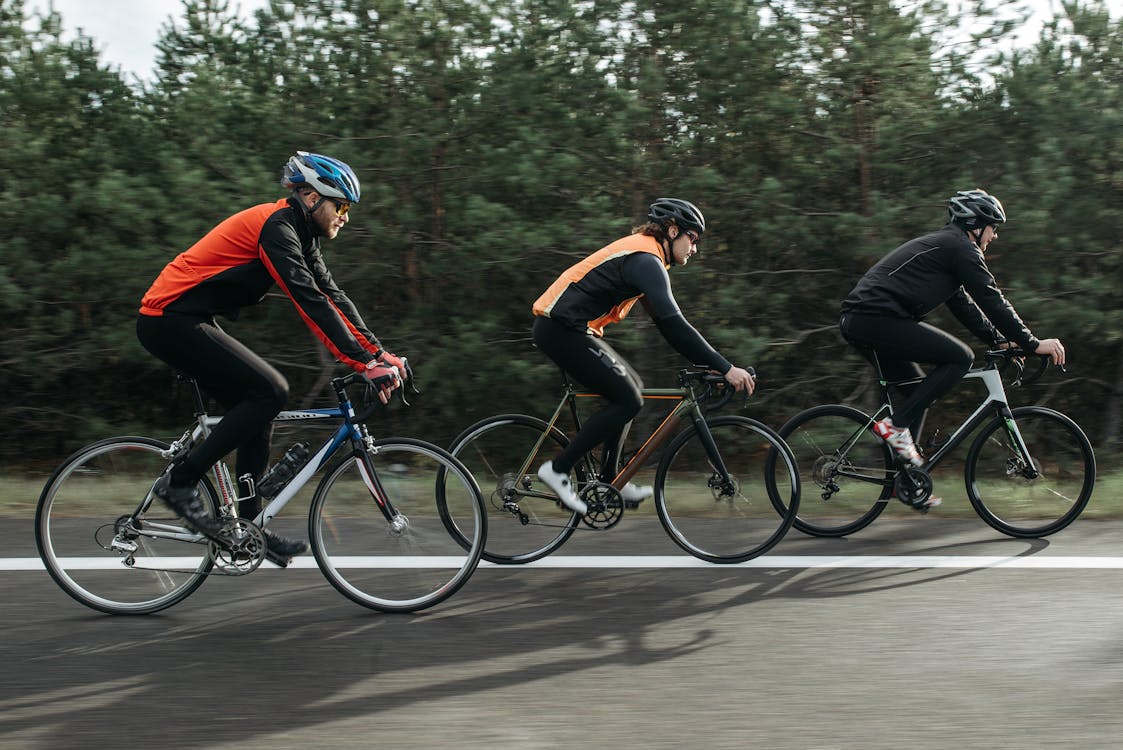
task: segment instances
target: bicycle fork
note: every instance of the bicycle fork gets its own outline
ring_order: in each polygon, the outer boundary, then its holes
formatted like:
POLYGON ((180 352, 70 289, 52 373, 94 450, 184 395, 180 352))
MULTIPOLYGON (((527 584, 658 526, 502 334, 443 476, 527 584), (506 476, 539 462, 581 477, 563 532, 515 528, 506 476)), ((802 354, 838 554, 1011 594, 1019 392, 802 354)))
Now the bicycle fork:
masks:
POLYGON ((706 483, 716 498, 732 498, 737 492, 736 484, 727 467, 722 457, 710 430, 699 407, 695 403, 691 416, 699 437, 714 472, 706 483))
POLYGON ((1011 477, 1019 475, 1026 479, 1037 479, 1040 475, 1036 465, 1031 456, 1029 450, 1008 406, 1003 406, 1000 412, 1008 439, 1014 454, 1007 459, 1006 474, 1011 477))
POLYGON ((360 439, 362 448, 356 446, 355 451, 359 472, 363 482, 372 498, 387 520, 389 533, 395 536, 401 536, 409 527, 409 519, 394 508, 375 468, 372 456, 377 454, 378 448, 374 444, 374 439, 362 425, 360 439))

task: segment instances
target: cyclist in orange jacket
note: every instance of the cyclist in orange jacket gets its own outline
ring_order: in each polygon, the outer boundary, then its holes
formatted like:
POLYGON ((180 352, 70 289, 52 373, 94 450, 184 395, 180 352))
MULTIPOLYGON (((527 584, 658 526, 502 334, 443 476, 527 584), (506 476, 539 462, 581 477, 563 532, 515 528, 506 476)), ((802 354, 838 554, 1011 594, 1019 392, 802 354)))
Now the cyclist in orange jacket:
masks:
MULTIPOLYGON (((217 521, 208 514, 195 485, 218 460, 237 448, 236 475, 260 479, 269 459, 272 420, 286 404, 289 388, 284 376, 253 351, 218 327, 214 316, 236 317, 241 308, 260 302, 274 285, 286 293, 309 328, 341 362, 364 374, 377 388, 383 403, 400 383, 403 361, 383 349, 346 294, 335 284, 320 251, 321 239, 334 239, 348 222, 350 208, 360 200, 360 184, 353 170, 341 160, 301 151, 287 161, 280 180, 291 196, 247 209, 229 217, 166 266, 143 297, 137 323, 137 337, 147 350, 179 371, 193 377, 203 389, 225 407, 226 413, 210 434, 156 483, 153 493, 198 530, 212 537, 221 530, 217 521)), ((285 561, 307 549, 304 541, 288 539, 264 530, 270 559, 285 561)), ((260 512, 260 498, 241 503, 240 515, 252 518, 260 512)))
MULTIPOLYGON (((628 363, 603 340, 604 326, 622 320, 638 300, 642 304, 668 343, 695 364, 703 365, 723 374, 735 390, 752 392, 755 386, 750 373, 726 360, 686 321, 671 292, 668 270, 672 265, 685 265, 697 251, 697 245, 705 229, 705 219, 697 207, 686 200, 662 197, 649 206, 647 223, 567 269, 534 303, 533 339, 540 349, 581 384, 605 398, 609 404, 588 419, 563 453, 539 467, 538 475, 570 509, 585 514, 588 507, 577 495, 568 476, 578 458, 602 443, 607 449, 603 466, 615 466, 628 425, 642 407, 642 381, 628 363)), ((636 502, 652 495, 652 489, 630 483, 620 492, 625 501, 636 502)))

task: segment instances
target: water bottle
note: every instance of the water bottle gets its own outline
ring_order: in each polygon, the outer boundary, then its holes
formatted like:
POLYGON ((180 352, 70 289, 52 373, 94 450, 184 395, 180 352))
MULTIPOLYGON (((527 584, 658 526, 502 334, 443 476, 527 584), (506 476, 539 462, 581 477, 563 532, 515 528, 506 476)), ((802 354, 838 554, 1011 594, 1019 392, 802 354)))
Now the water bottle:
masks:
POLYGON ((297 472, 303 467, 309 456, 308 444, 299 442, 291 447, 283 456, 261 479, 257 486, 257 493, 260 498, 270 499, 280 492, 297 472))

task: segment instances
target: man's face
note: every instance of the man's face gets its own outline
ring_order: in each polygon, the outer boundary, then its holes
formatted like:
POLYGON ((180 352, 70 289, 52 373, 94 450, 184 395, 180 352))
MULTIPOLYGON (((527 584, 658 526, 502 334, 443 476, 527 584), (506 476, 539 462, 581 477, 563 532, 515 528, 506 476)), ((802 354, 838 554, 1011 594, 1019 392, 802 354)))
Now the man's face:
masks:
POLYGON ((693 230, 679 230, 678 234, 672 242, 671 246, 674 263, 678 265, 685 265, 692 256, 697 253, 697 243, 699 239, 699 235, 693 230))
POLYGON ((305 204, 309 210, 319 202, 320 204, 311 215, 312 220, 321 235, 332 240, 349 221, 349 214, 350 204, 343 200, 332 198, 325 198, 320 203, 320 196, 312 191, 305 196, 305 204))
POLYGON ((997 227, 994 225, 988 225, 983 230, 980 236, 979 243, 980 250, 985 252, 990 242, 997 238, 998 234, 997 227))

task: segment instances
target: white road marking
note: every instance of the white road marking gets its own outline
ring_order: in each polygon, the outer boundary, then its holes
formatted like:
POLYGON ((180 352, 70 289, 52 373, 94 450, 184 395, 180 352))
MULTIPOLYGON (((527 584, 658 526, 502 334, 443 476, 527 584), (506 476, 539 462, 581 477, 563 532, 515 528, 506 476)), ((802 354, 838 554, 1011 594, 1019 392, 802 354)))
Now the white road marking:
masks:
MULTIPOLYGON (((555 555, 524 565, 497 565, 483 561, 480 569, 500 569, 515 570, 520 568, 648 569, 722 568, 787 569, 860 568, 926 569, 937 568, 973 569, 996 568, 1035 569, 1123 569, 1123 556, 947 556, 906 555, 894 556, 804 556, 768 555, 739 564, 716 565, 688 556, 581 556, 555 555)), ((336 566, 342 568, 458 568, 463 560, 458 557, 380 557, 354 556, 337 559, 336 566)), ((114 558, 67 558, 64 564, 66 569, 109 570, 123 568, 121 561, 114 558)), ((35 558, 0 558, 0 571, 45 571, 42 560, 35 558)), ((190 558, 170 557, 143 560, 144 567, 171 569, 193 569, 195 561, 190 558)), ((297 569, 316 569, 315 558, 306 555, 294 559, 289 567, 297 569)), ((262 569, 279 569, 267 562, 262 569)))

